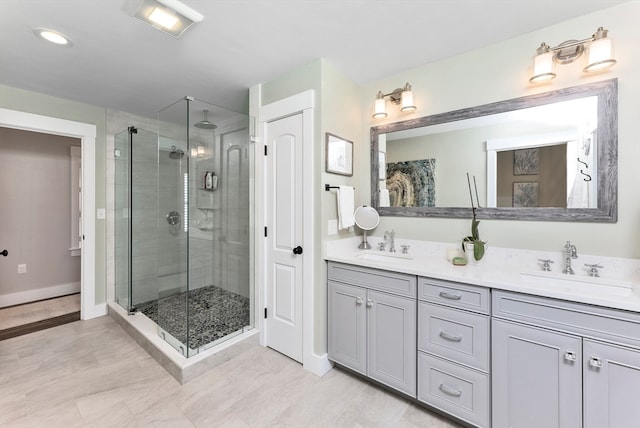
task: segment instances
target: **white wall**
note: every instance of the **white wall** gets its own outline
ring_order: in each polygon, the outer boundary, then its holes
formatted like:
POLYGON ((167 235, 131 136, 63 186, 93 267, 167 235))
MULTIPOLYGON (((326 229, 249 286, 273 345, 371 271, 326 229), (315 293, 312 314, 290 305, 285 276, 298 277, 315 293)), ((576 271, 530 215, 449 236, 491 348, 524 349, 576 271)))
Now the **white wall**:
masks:
MULTIPOLYGON (((640 109, 640 57, 637 52, 640 41, 640 29, 637 18, 640 14, 640 2, 632 1, 601 11, 580 17, 453 58, 415 68, 365 85, 362 92, 363 128, 361 134, 363 140, 369 138, 369 128, 377 125, 489 103, 612 78, 619 78, 619 145, 618 222, 614 224, 488 220, 481 220, 482 236, 493 246, 560 251, 566 240, 574 242, 581 253, 588 254, 640 258, 640 198, 637 173, 640 160, 640 131, 637 120, 640 109), (537 47, 544 41, 554 46, 568 39, 581 39, 589 36, 600 26, 607 28, 613 41, 618 64, 608 72, 590 76, 582 73, 583 62, 558 67, 558 77, 548 85, 532 86, 528 83, 531 61, 537 47), (371 119, 374 97, 378 90, 389 91, 409 81, 412 85, 417 111, 411 115, 401 114, 394 105, 389 108, 389 117, 382 122, 371 119)), ((470 221, 457 219, 383 217, 375 235, 394 228, 398 238, 424 239, 454 243, 467 234, 470 221)), ((368 146, 361 145, 356 156, 359 186, 369 189, 369 159, 368 146)), ((466 176, 461 172, 460 179, 466 186, 466 176)))

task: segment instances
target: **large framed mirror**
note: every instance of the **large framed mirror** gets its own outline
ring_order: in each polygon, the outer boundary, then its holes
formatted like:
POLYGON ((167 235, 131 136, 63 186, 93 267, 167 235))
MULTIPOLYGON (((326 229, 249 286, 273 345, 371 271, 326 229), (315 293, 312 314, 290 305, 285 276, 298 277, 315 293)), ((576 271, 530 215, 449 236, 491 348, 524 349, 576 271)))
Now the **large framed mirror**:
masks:
POLYGON ((617 78, 434 115, 371 128, 371 205, 383 216, 409 216, 471 218, 470 190, 479 196, 480 207, 477 211, 478 218, 591 222, 617 222, 617 149, 618 143, 617 78), (467 172, 472 178, 470 187, 467 181, 467 172))

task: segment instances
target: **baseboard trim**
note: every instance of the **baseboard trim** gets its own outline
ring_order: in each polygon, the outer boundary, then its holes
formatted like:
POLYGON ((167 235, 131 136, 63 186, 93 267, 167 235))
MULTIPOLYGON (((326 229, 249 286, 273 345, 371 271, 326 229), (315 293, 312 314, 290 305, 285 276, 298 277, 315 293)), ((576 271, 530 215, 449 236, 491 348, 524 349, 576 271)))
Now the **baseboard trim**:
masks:
POLYGON ((100 317, 108 314, 108 309, 106 303, 102 303, 100 304, 96 304, 87 308, 82 308, 82 313, 81 320, 87 320, 100 317))
POLYGON ((42 288, 7 294, 0 295, 0 308, 11 306, 58 297, 81 292, 81 282, 75 282, 73 283, 63 284, 42 288))
POLYGON ((303 368, 308 371, 318 376, 322 377, 333 368, 333 364, 328 358, 328 354, 319 355, 315 354, 312 354, 306 358, 303 364, 303 368))

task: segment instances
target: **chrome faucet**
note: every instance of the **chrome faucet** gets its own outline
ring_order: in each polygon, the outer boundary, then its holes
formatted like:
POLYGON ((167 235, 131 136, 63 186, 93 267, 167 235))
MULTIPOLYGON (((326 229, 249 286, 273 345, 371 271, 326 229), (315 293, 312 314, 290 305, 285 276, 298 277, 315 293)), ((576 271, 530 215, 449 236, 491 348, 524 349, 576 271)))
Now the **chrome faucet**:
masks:
POLYGON ((565 266, 562 273, 567 274, 572 274, 570 275, 576 274, 572 268, 571 263, 571 259, 577 259, 577 251, 576 246, 567 241, 564 247, 564 251, 563 253, 565 257, 565 266))
POLYGON ((384 232, 384 236, 383 240, 384 241, 379 244, 378 249, 381 251, 385 251, 385 250, 388 244, 389 248, 389 252, 396 252, 395 248, 395 244, 394 240, 395 236, 395 232, 392 230, 391 232, 387 231, 384 232))

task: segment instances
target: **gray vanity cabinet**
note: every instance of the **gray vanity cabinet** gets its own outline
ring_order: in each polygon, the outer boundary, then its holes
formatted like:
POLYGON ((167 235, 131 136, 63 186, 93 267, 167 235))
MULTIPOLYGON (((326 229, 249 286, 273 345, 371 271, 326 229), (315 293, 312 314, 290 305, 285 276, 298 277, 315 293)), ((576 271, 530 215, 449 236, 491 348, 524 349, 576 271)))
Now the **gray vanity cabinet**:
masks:
POLYGON ((490 354, 489 289, 448 281, 420 277, 418 287, 418 400, 467 422, 479 427, 490 427, 490 354))
POLYGON ((511 427, 533 427, 636 428, 640 426, 640 314, 536 296, 494 290, 492 294, 492 419, 494 428, 511 427))
POLYGON ((574 336, 510 322, 494 319, 492 323, 492 339, 493 371, 492 375, 493 393, 493 427, 543 427, 547 428, 582 427, 582 345, 580 337, 574 336))
POLYGON ((583 364, 584 394, 584 428, 599 428, 604 427, 635 428, 640 427, 640 351, 592 340, 584 339, 583 344, 584 359, 583 364))
POLYGON ((366 336, 367 330, 367 315, 364 302, 367 298, 367 293, 365 288, 330 281, 328 293, 329 321, 329 358, 338 363, 355 371, 367 375, 367 340, 366 336))
POLYGON ((330 360, 363 374, 383 384, 415 397, 416 391, 416 282, 415 276, 330 262, 328 266, 328 287, 329 333, 328 354, 330 360))

